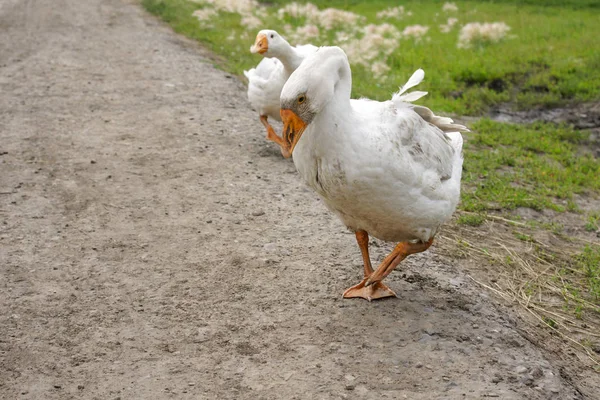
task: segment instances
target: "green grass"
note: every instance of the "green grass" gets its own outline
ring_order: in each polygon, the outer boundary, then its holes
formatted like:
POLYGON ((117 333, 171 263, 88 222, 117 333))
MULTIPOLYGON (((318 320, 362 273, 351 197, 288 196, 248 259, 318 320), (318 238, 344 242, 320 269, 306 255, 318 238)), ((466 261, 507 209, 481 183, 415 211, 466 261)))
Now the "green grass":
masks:
POLYGON ((584 226, 586 231, 590 232, 594 232, 600 230, 600 211, 595 211, 597 212, 592 212, 588 215, 587 220, 584 226))
POLYGON ((565 300, 565 309, 574 314, 577 318, 582 319, 584 311, 593 312, 600 316, 600 245, 587 245, 580 254, 576 255, 571 263, 560 271, 556 276, 556 280, 561 282, 563 290, 563 296, 565 300))
POLYGON ((485 215, 479 214, 463 214, 458 217, 457 222, 457 223, 461 225, 474 226, 474 227, 482 225, 486 220, 486 219, 485 215))
MULTIPOLYGON (((600 163, 592 155, 578 155, 578 146, 589 134, 563 126, 546 123, 538 123, 527 125, 508 124, 482 119, 470 127, 476 132, 470 135, 465 146, 465 156, 463 179, 464 184, 462 203, 463 210, 479 212, 500 209, 511 210, 518 207, 527 207, 537 210, 548 208, 558 211, 578 211, 574 201, 574 194, 600 193, 600 163)), ((590 219, 590 224, 595 223, 590 219)))
MULTIPOLYGON (((520 108, 545 107, 600 99, 600 53, 597 42, 600 32, 600 8, 597 1, 553 1, 551 7, 542 6, 546 1, 522 1, 510 0, 482 2, 454 1, 460 10, 455 13, 442 13, 442 1, 406 1, 401 4, 414 14, 401 20, 378 20, 374 14, 390 6, 397 6, 397 2, 377 0, 369 2, 349 1, 313 1, 319 8, 334 7, 345 9, 365 16, 368 23, 390 22, 400 30, 409 25, 419 24, 429 26, 428 40, 401 39, 399 48, 388 58, 387 63, 391 69, 384 79, 375 80, 370 72, 359 66, 353 66, 354 84, 353 95, 383 100, 388 98, 420 66, 426 71, 426 79, 419 87, 431 93, 421 103, 439 112, 450 112, 463 115, 478 115, 499 104, 510 103, 520 108), (511 27, 510 38, 499 43, 476 46, 470 49, 457 49, 459 26, 469 22, 490 22, 503 21, 511 27), (459 23, 449 34, 442 33, 439 28, 449 16, 458 17, 459 23)), ((241 26, 239 14, 221 12, 218 22, 203 26, 191 15, 193 11, 204 6, 185 0, 142 0, 145 7, 172 25, 176 31, 198 40, 223 57, 222 67, 236 75, 260 62, 260 56, 251 54, 248 50, 257 32, 241 26), (233 33, 234 40, 227 39, 233 33)), ((283 20, 276 18, 276 10, 286 2, 269 0, 260 14, 265 27, 283 32, 285 23, 295 27, 303 25, 304 19, 287 18, 283 20)), ((327 32, 321 27, 321 36, 312 43, 319 45, 336 45, 335 30, 327 32)))
POLYGON ((575 259, 578 267, 582 272, 586 278, 589 296, 596 304, 600 304, 600 246, 594 246, 590 245, 585 247, 584 251, 575 259))

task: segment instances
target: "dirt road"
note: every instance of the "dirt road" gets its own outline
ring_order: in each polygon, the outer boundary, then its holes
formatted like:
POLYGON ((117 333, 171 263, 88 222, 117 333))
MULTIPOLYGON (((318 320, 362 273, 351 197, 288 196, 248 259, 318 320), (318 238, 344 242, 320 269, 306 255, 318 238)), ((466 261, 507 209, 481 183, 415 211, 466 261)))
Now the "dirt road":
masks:
MULTIPOLYGON (((508 399, 591 399, 592 389, 565 379, 551 358, 517 333, 513 317, 471 282, 457 264, 432 250, 408 260, 386 280, 400 298, 372 303, 340 299, 344 289, 358 282, 363 270, 354 238, 299 181, 291 161, 282 159, 277 148, 265 142, 263 128, 245 100, 245 87, 236 79, 213 67, 204 49, 176 35, 128 0, 0 0, 0 373, 0 399, 480 399, 487 396, 508 399)), ((390 246, 376 242, 372 256, 380 259, 390 246)))

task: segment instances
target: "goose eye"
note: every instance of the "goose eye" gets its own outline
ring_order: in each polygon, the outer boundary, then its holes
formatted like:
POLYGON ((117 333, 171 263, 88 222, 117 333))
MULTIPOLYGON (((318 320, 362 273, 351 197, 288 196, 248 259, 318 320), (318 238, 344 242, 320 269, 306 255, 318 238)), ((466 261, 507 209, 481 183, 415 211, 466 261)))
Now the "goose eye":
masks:
POLYGON ((274 38, 274 34, 272 34, 271 33, 270 38, 274 38))
POLYGON ((306 98, 304 95, 300 95, 297 100, 299 104, 301 104, 305 102, 306 98))

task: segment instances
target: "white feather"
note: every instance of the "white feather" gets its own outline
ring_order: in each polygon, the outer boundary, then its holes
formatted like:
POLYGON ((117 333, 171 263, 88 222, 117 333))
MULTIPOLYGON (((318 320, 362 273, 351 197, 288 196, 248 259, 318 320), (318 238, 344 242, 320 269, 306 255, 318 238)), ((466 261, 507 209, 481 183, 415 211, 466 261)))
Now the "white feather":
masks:
POLYGON ((406 83, 402 86, 397 94, 398 96, 401 95, 407 90, 419 84, 423 81, 424 77, 424 70, 422 69, 417 69, 413 74, 406 83))
POLYGON ((422 91, 415 91, 402 95, 395 96, 397 101, 409 102, 413 102, 428 94, 428 92, 422 91))

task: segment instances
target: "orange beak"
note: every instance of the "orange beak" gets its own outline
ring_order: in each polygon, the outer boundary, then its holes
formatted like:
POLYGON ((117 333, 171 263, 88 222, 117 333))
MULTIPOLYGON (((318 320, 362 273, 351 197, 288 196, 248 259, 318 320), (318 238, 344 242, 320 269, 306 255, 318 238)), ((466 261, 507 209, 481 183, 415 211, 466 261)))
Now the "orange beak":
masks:
POLYGON ((264 34, 258 34, 256 38, 254 45, 250 48, 251 53, 254 53, 263 54, 268 51, 268 43, 267 36, 264 34))
POLYGON ((286 144, 289 152, 291 155, 293 151, 302 134, 306 128, 305 122, 296 114, 292 111, 288 109, 281 109, 280 114, 284 125, 283 130, 283 139, 286 144))

